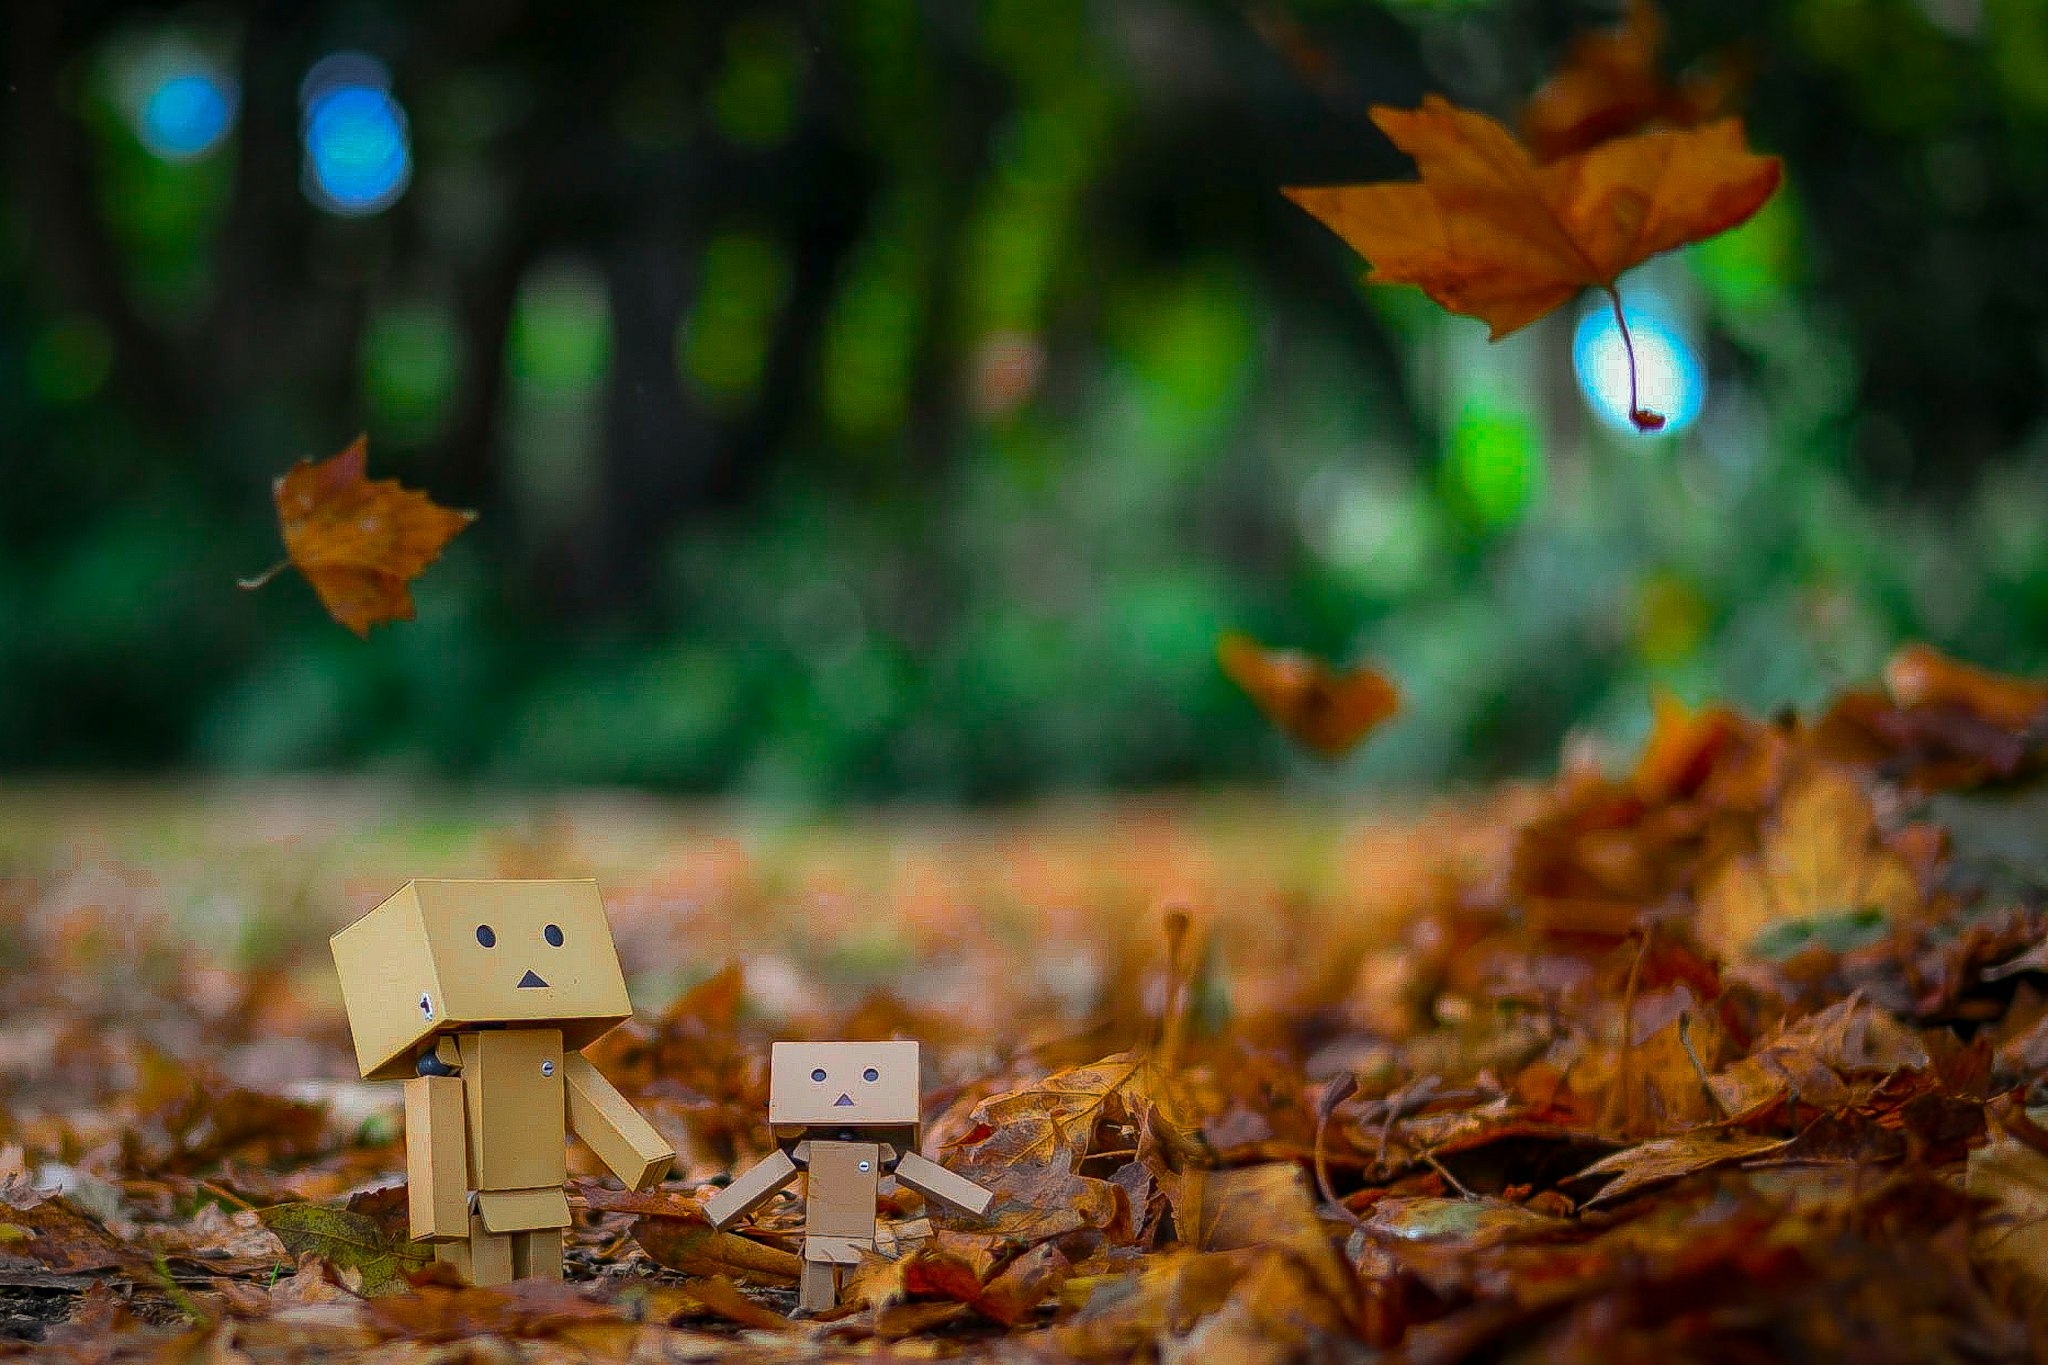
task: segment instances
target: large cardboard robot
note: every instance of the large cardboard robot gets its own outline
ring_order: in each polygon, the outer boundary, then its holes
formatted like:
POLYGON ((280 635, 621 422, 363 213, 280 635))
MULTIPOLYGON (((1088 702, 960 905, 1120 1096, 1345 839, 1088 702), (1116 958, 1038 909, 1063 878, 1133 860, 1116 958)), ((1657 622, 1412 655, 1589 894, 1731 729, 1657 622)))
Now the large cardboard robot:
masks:
POLYGON ((404 1079, 411 1230, 474 1284, 490 1285, 525 1276, 561 1278, 563 1231, 571 1223, 565 1195, 566 1134, 573 1131, 630 1189, 649 1189, 669 1170, 674 1150, 580 1052, 631 1014, 627 991, 597 886, 591 881, 420 881, 414 881, 331 938, 361 1073, 366 1079, 404 1079))
POLYGON ((704 1206, 712 1225, 722 1230, 806 1174, 804 1245, 799 1307, 815 1313, 837 1303, 841 1268, 859 1264, 859 1251, 876 1245, 878 1182, 885 1173, 937 1203, 973 1216, 984 1216, 994 1199, 991 1192, 920 1155, 920 1062, 917 1042, 774 1043, 771 1054, 770 1124, 779 1147, 704 1206))

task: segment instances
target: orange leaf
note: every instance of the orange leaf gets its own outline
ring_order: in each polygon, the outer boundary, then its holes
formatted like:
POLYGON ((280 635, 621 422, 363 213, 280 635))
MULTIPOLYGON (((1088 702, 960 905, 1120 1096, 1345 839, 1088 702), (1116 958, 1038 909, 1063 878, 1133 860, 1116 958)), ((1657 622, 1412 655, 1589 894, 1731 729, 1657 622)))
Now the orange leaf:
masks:
POLYGON ((1216 652, 1222 669, 1277 726, 1324 758, 1340 758, 1399 708, 1399 693, 1394 683, 1377 670, 1361 666, 1341 673, 1319 660, 1298 652, 1269 650, 1243 634, 1229 633, 1220 638, 1216 652))
POLYGON ((1986 670, 1954 660, 1923 644, 1904 646, 1885 664, 1884 683, 1894 702, 1901 706, 1953 704, 1962 706, 2002 728, 2014 731, 2028 730, 2048 718, 2048 685, 1986 670))
POLYGON ((1772 195, 1782 177, 1779 160, 1749 152, 1740 120, 1723 120, 1692 131, 1660 131, 1619 139, 1541 167, 1500 123, 1430 95, 1418 111, 1374 107, 1372 119, 1419 166, 1421 182, 1289 189, 1284 192, 1370 261, 1374 281, 1415 284, 1446 309, 1487 321, 1498 340, 1553 310, 1587 287, 1611 289, 1622 272, 1652 256, 1717 234, 1746 220, 1772 195))
POLYGON ((1676 695, 1660 690, 1653 697, 1653 725, 1631 781, 1636 794, 1647 803, 1660 803, 1694 793, 1739 731, 1740 718, 1725 707, 1705 707, 1691 711, 1676 695))
POLYGON ((1699 937, 1717 952, 1732 959, 1752 949, 1761 933, 1778 925, 1870 911, 1880 912, 1894 925, 1912 920, 1925 902, 1910 863, 1879 832, 1871 803, 1854 777, 1830 770, 1816 771, 1788 791, 1759 851, 1731 859, 1703 882, 1700 893, 1699 937))
MULTIPOLYGON (((301 570, 335 620, 365 638, 371 626, 415 616, 408 583, 436 559, 445 545, 476 518, 474 513, 439 507, 424 494, 403 488, 396 480, 371 481, 366 479, 367 439, 359 436, 346 450, 324 462, 301 461, 274 483, 273 496, 289 561, 301 570)), ((246 588, 260 587, 276 570, 241 584, 246 588)))
POLYGON ((1662 20, 1649 0, 1633 0, 1622 26, 1583 35, 1574 42, 1562 66, 1528 99, 1519 121, 1523 139, 1539 161, 1551 161, 1658 124, 1673 127, 1694 127, 1725 108, 1738 80, 1727 64, 1695 74, 1674 85, 1661 75, 1657 59, 1664 35, 1662 20))

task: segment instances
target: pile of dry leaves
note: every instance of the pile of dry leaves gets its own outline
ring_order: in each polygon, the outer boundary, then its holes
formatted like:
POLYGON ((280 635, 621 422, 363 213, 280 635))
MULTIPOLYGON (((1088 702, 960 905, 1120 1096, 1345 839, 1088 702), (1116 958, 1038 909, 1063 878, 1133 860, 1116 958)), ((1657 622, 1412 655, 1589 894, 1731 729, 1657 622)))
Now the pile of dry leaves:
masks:
POLYGON ((1356 836, 1349 876, 1400 883, 1372 925, 1342 896, 1252 903, 1224 866, 1156 888, 1092 881, 1031 838, 986 838, 962 866, 913 868, 891 891, 917 965, 898 986, 806 1012, 788 978, 813 967, 710 932, 783 899, 818 933, 830 902, 789 883, 629 883, 612 888, 622 945, 636 977, 710 940, 745 956, 599 1044, 598 1062, 679 1145, 677 1178, 644 1195, 579 1175, 567 1283, 466 1289, 405 1241, 395 1094, 351 1082, 340 1018, 315 950, 258 972, 137 927, 149 885, 100 868, 7 881, 10 967, 0 1045, 0 1288, 12 1350, 51 1360, 683 1359, 962 1354, 1042 1359, 1478 1359, 1986 1361, 2038 1358, 2048 1343, 2048 1138, 2028 1109, 2048 1065, 2048 919, 2034 780, 2048 757, 2048 690, 1914 649, 1818 717, 1763 720, 1665 703, 1643 753, 1620 775, 1574 761, 1546 788, 1510 790, 1466 817, 1356 836), (853 1275, 842 1309, 793 1320, 800 1208, 792 1196, 723 1234, 698 1213, 715 1185, 765 1151, 766 1043, 794 1035, 925 1039, 927 1150, 1000 1194, 986 1223, 946 1218, 884 1185, 884 1246, 853 1275))

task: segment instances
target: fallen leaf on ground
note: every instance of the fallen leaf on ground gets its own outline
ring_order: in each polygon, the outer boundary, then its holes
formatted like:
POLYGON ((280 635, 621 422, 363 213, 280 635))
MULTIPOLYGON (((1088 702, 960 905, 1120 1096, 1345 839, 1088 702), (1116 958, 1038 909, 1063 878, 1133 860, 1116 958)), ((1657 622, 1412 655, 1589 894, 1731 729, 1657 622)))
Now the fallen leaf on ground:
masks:
POLYGON ((417 1279, 414 1293, 376 1298, 366 1304, 369 1321, 393 1338, 427 1342, 457 1341, 479 1336, 546 1338, 588 1324, 620 1321, 625 1315, 620 1305, 596 1301, 582 1287, 559 1280, 523 1279, 489 1288, 470 1287, 452 1279, 437 1279, 447 1268, 439 1266, 417 1279))
POLYGON ((734 1233, 714 1229, 699 1216, 695 1219, 661 1216, 641 1217, 632 1225, 632 1235, 650 1257, 662 1265, 697 1276, 727 1275, 742 1281, 785 1284, 795 1282, 801 1274, 801 1259, 795 1254, 734 1233))
POLYGON ((136 1269, 144 1260, 111 1235, 102 1223, 76 1208, 62 1196, 13 1187, 0 1204, 0 1265, 31 1266, 62 1274, 125 1268, 136 1269))
POLYGON ((1902 647, 1886 664, 1883 677, 1888 692, 1898 705, 1959 705, 2009 731, 2027 731, 2048 721, 2048 685, 1995 672, 1956 661, 1921 643, 1902 647))
POLYGON ((1979 1218, 1971 1240, 1972 1256, 2015 1290, 2015 1295, 2038 1311, 2048 1307, 2048 1154, 2002 1131, 1984 1146, 1969 1153, 1965 1186, 1971 1195, 1990 1201, 1993 1207, 1979 1218))
POLYGON ((365 1213, 308 1203, 277 1205, 258 1212, 263 1223, 295 1257, 311 1253, 342 1269, 360 1273, 362 1293, 372 1297, 402 1293, 409 1288, 409 1278, 433 1262, 432 1247, 395 1233, 365 1213))
POLYGON ((1815 935, 1831 931, 1855 935, 1867 920, 1880 937, 1885 926, 1903 923, 1919 911, 1923 899, 1910 865, 1878 832, 1871 802, 1852 776, 1824 768, 1787 793, 1761 851, 1730 860, 1707 884, 1701 896, 1700 936, 1714 950, 1732 958, 1772 947, 1766 934, 1784 942, 1769 956, 1786 956, 1815 935))
POLYGON ((1737 1119, 1783 1098, 1796 1096, 1799 1103, 1822 1109, 1837 1108, 1859 1101, 1882 1078, 1900 1071, 1923 1070, 1932 1064, 1926 1048, 1913 1033, 1889 1015, 1853 997, 1790 1026, 1739 1061, 1710 1077, 1708 1083, 1726 1112, 1737 1119))
POLYGON ((750 1299, 728 1277, 714 1274, 693 1279, 683 1291, 697 1306, 723 1319, 754 1330, 777 1332, 790 1332, 794 1326, 788 1318, 750 1299))
POLYGON ((1584 1203, 1591 1205, 1618 1201, 1643 1189, 1717 1166, 1775 1152, 1789 1144, 1789 1138, 1730 1130, 1705 1128, 1644 1143, 1611 1154, 1579 1172, 1574 1182, 1612 1176, 1584 1203))

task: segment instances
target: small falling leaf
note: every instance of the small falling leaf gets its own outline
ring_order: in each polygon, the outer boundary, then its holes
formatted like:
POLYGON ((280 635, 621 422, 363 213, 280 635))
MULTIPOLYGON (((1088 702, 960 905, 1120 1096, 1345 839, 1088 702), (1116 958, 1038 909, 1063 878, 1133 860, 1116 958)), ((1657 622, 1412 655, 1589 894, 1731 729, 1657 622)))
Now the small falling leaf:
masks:
POLYGON ((1538 160, 1548 162, 1657 125, 1679 128, 1694 127, 1726 109, 1739 81, 1732 64, 1724 62, 1695 73, 1675 84, 1663 77, 1658 59, 1664 36, 1663 20, 1650 0, 1631 0, 1624 22, 1617 27, 1582 34, 1573 43, 1559 69, 1525 103, 1519 121, 1521 135, 1538 160))
POLYGON ((409 1288, 408 1276, 424 1269, 433 1259, 431 1246, 396 1235, 367 1214, 310 1203, 293 1203, 258 1210, 258 1216, 294 1257, 314 1253, 339 1269, 354 1269, 361 1274, 364 1295, 372 1296, 401 1293, 409 1288))
POLYGON ((1419 166, 1420 182, 1286 189, 1285 193, 1369 261, 1375 282, 1414 284, 1449 311, 1485 320, 1495 341, 1550 313, 1589 287, 1607 292, 1629 346, 1632 418, 1640 429, 1657 430, 1664 420, 1636 402, 1636 367, 1615 282, 1624 271, 1659 253, 1708 238, 1744 222, 1772 196, 1783 174, 1778 159, 1750 152, 1740 121, 1728 118, 1694 130, 1649 132, 1608 142, 1540 166, 1502 124, 1431 95, 1417 111, 1375 106, 1372 119, 1419 166))
POLYGON ((396 480, 367 480, 367 438, 361 436, 344 451, 323 462, 302 461, 275 482, 273 495, 288 559, 239 585, 247 589, 260 588, 288 564, 298 566, 335 620, 363 638, 374 625, 413 618, 415 611, 408 584, 438 557, 445 545, 475 519, 475 513, 442 508, 420 492, 403 488, 396 480))
POLYGON ((1292 651, 1269 650, 1243 634, 1231 633, 1220 638, 1216 652, 1222 669, 1279 728, 1324 758, 1338 759, 1398 710, 1400 698, 1396 685, 1379 671, 1363 666, 1340 672, 1314 657, 1292 651))

